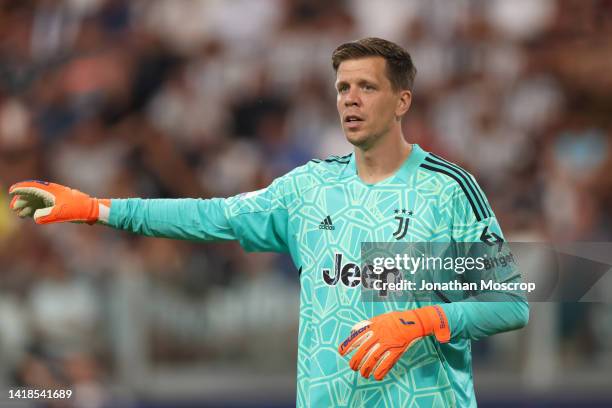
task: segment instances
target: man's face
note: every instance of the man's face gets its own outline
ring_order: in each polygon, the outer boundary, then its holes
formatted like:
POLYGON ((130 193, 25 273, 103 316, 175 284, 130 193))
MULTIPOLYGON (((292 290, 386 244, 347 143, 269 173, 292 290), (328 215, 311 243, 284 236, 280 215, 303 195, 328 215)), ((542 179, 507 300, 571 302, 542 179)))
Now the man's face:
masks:
POLYGON ((386 74, 386 61, 381 57, 366 57, 342 62, 338 67, 336 84, 337 96, 337 107, 344 133, 348 141, 355 146, 367 149, 374 145, 376 141, 387 134, 393 126, 397 125, 397 117, 404 113, 400 101, 400 92, 394 91, 386 74))

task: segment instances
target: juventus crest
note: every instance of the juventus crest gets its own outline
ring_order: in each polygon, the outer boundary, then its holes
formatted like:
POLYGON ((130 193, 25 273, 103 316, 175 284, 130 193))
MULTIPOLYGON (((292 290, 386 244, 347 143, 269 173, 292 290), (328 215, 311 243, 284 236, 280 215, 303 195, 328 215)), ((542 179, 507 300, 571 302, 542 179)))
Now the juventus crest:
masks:
POLYGON ((405 209, 400 210, 398 208, 394 213, 398 215, 394 217, 399 222, 396 231, 392 234, 396 240, 400 240, 404 238, 407 233, 410 219, 409 218, 413 213, 412 211, 408 211, 405 209))

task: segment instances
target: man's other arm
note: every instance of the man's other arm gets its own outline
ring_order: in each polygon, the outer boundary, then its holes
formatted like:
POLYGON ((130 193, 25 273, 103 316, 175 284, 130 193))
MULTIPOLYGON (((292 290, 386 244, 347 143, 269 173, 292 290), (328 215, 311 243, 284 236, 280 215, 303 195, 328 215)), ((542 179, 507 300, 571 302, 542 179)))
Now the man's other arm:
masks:
MULTIPOLYGON (((476 340, 495 334, 522 328, 527 325, 529 318, 529 306, 524 294, 519 291, 478 291, 469 298, 461 302, 446 303, 441 305, 447 317, 453 338, 464 338, 476 340)), ((484 195, 473 179, 475 186, 481 194, 488 217, 478 220, 475 215, 472 206, 463 191, 456 189, 453 199, 453 224, 452 241, 460 243, 469 243, 486 248, 481 238, 484 230, 490 237, 494 234, 503 239, 501 228, 484 195)), ((498 282, 516 283, 521 282, 521 275, 515 265, 510 265, 504 268, 494 268, 488 275, 476 274, 474 281, 480 282, 481 278, 492 279, 498 282)))

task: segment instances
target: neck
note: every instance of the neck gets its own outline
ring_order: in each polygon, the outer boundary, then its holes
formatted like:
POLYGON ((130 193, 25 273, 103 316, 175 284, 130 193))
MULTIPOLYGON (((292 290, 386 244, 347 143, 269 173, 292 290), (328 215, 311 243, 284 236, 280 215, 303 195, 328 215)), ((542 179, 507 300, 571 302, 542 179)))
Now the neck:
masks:
POLYGON ((412 145, 405 140, 402 134, 398 132, 394 137, 388 137, 387 140, 382 140, 377 144, 366 150, 356 147, 355 152, 356 164, 358 175, 365 183, 370 184, 379 182, 391 176, 398 170, 408 157, 412 151, 412 145))

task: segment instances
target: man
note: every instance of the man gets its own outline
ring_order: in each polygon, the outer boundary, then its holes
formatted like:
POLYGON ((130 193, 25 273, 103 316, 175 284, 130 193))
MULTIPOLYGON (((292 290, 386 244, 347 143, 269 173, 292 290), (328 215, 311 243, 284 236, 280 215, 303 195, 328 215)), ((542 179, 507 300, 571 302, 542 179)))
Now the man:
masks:
MULTIPOLYGON (((396 44, 372 37, 340 45, 333 53, 332 62, 336 73, 337 107, 345 137, 355 147, 352 154, 310 162, 275 180, 268 188, 228 198, 163 200, 122 199, 100 200, 56 184, 33 181, 18 183, 10 188, 11 206, 20 216, 33 216, 38 224, 67 221, 98 222, 143 235, 203 241, 238 240, 247 251, 289 252, 300 272, 301 289, 298 364, 297 405, 301 407, 476 406, 471 369, 470 340, 522 327, 528 322, 528 305, 522 297, 509 295, 507 302, 454 302, 437 290, 435 301, 367 302, 362 298, 360 272, 362 242, 477 242, 492 236, 501 241, 503 235, 487 201, 474 179, 461 168, 406 142, 401 131, 401 121, 410 108, 415 69, 408 53, 396 44), (355 351, 348 365, 342 356, 355 351)), ((503 279, 510 282, 521 280, 517 273, 503 279)))

